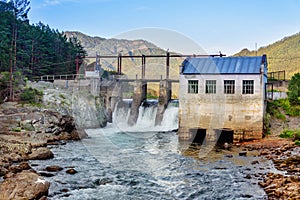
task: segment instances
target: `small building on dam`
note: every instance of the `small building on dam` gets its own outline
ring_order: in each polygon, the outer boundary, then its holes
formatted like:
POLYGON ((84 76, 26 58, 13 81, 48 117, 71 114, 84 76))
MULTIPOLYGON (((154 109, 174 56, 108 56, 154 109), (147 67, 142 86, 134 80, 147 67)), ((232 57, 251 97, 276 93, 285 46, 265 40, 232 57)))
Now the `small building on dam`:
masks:
POLYGON ((247 57, 187 57, 182 64, 180 75, 179 108, 179 140, 200 143, 205 139, 208 140, 230 143, 257 139, 261 139, 263 134, 263 124, 266 107, 267 60, 266 55, 261 56, 247 57))

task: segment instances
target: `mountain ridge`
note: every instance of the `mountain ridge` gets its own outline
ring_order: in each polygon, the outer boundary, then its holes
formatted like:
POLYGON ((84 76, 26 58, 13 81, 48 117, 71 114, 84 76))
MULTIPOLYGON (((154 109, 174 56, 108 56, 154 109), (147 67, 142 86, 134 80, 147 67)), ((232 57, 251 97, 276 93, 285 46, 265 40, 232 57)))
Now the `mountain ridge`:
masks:
MULTIPOLYGON (((96 36, 89 36, 77 31, 66 31, 65 34, 67 38, 76 37, 87 52, 89 56, 96 56, 96 53, 103 55, 117 55, 120 53, 123 55, 141 55, 166 54, 166 51, 160 48, 154 44, 142 39, 134 40, 118 39, 112 38, 108 39, 96 36)), ((300 32, 283 38, 271 44, 261 47, 256 51, 250 51, 249 49, 245 48, 232 56, 253 56, 266 54, 267 56, 269 73, 270 72, 286 70, 286 78, 290 79, 295 73, 300 72, 300 32)), ((141 65, 140 61, 135 60, 123 59, 122 64, 129 66, 138 67, 141 65)), ((179 72, 177 68, 181 63, 183 59, 173 59, 173 65, 175 65, 173 75, 179 72)), ((116 65, 116 60, 104 61, 104 66, 111 68, 116 65)), ((150 60, 160 65, 164 65, 165 60, 150 60)), ((137 70, 129 71, 123 71, 128 74, 128 73, 139 74, 137 70)), ((94 60, 87 60, 88 64, 94 63, 94 60)))
POLYGON ((154 44, 145 40, 140 39, 134 40, 121 39, 111 38, 108 39, 97 36, 90 36, 77 31, 67 31, 63 33, 65 34, 67 38, 75 37, 80 41, 82 46, 84 46, 88 54, 88 56, 96 56, 96 53, 99 53, 101 55, 119 55, 117 54, 121 53, 124 55, 129 55, 132 53, 150 54, 157 50, 161 53, 161 52, 165 52, 165 51, 154 44))
MULTIPOLYGON (((100 55, 113 55, 115 56, 119 54, 132 56, 133 55, 165 55, 167 52, 154 44, 145 40, 140 39, 136 40, 119 39, 113 38, 107 39, 99 37, 95 37, 89 36, 77 31, 67 31, 63 33, 68 38, 76 37, 87 52, 88 56, 95 57, 97 52, 99 56, 100 55)), ((166 58, 147 58, 146 65, 146 77, 151 79, 155 78, 158 79, 162 76, 163 79, 165 75, 166 58)), ((131 57, 133 58, 122 59, 122 72, 128 76, 128 78, 136 78, 136 76, 140 77, 141 73, 141 65, 142 63, 140 58, 135 58, 131 57)), ((171 58, 170 61, 170 78, 179 78, 179 68, 184 58, 171 58)), ((102 58, 100 64, 104 69, 113 70, 115 71, 117 67, 117 59, 107 59, 102 58)), ((87 58, 85 65, 85 69, 92 70, 95 66, 95 59, 87 58)), ((175 53, 170 52, 171 55, 175 53)))
POLYGON ((296 73, 300 72, 300 32, 297 33, 290 36, 287 36, 271 44, 261 47, 256 51, 251 51, 246 48, 243 49, 239 52, 232 56, 251 56, 267 54, 268 68, 270 72, 276 71, 280 71, 285 70, 286 72, 286 77, 289 79, 296 73))

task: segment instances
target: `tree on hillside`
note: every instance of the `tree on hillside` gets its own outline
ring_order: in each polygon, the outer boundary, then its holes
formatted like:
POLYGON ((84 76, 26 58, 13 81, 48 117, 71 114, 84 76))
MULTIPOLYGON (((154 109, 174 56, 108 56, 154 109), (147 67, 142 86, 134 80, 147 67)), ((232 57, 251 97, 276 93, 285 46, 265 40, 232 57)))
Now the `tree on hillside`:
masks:
POLYGON ((291 104, 294 105, 300 105, 300 73, 298 73, 294 75, 289 83, 288 88, 289 92, 288 90, 288 98, 291 104))
POLYGON ((8 87, 10 89, 9 96, 12 101, 13 97, 13 91, 16 80, 17 75, 21 74, 21 78, 25 76, 30 79, 34 79, 46 74, 52 75, 61 74, 74 74, 76 71, 76 56, 79 56, 79 64, 86 55, 86 52, 76 38, 68 39, 64 34, 41 23, 34 25, 30 24, 27 16, 30 9, 28 0, 7 0, 9 1, 0 0, 0 73, 0 99, 7 97, 7 92, 2 93, 2 91, 7 91, 8 87), (7 79, 7 75, 9 75, 9 79, 7 79))
POLYGON ((10 35, 9 56, 10 79, 9 82, 10 94, 9 96, 12 101, 13 99, 13 73, 14 69, 17 65, 17 45, 18 29, 20 25, 21 22, 27 20, 27 15, 30 8, 29 5, 30 2, 26 0, 10 0, 5 3, 2 0, 0 9, 3 15, 5 15, 7 20, 5 22, 8 28, 9 29, 3 29, 6 30, 6 35, 10 35))

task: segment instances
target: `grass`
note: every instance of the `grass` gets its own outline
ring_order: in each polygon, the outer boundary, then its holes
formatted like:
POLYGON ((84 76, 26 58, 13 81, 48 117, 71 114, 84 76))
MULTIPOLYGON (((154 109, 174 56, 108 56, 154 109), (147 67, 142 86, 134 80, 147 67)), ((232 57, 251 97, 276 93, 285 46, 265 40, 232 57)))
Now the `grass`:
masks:
POLYGON ((147 99, 158 99, 158 96, 149 94, 147 94, 147 99))
POLYGON ((276 114, 276 118, 282 120, 282 121, 286 121, 286 117, 285 114, 279 112, 276 114))
POLYGON ((293 139, 295 145, 300 146, 300 130, 284 130, 279 136, 279 137, 284 138, 288 138, 293 139))
POLYGON ((29 103, 33 104, 36 103, 40 103, 43 96, 43 92, 38 90, 34 88, 28 87, 30 88, 25 88, 20 95, 20 98, 23 103, 29 103))
POLYGON ((285 129, 287 130, 283 130, 283 131, 279 136, 279 137, 284 138, 293 138, 294 136, 294 130, 293 130, 285 129))
POLYGON ((17 132, 21 132, 21 127, 17 127, 15 128, 14 128, 10 131, 17 132))
POLYGON ((267 92, 283 92, 279 90, 277 89, 275 89, 271 90, 273 89, 268 89, 267 92))
POLYGON ((273 116, 277 117, 280 119, 284 119, 284 118, 280 113, 279 108, 282 108, 285 112, 286 115, 293 116, 300 116, 300 106, 296 105, 291 105, 288 99, 278 99, 280 100, 271 101, 273 102, 268 102, 267 111, 269 113, 273 116))

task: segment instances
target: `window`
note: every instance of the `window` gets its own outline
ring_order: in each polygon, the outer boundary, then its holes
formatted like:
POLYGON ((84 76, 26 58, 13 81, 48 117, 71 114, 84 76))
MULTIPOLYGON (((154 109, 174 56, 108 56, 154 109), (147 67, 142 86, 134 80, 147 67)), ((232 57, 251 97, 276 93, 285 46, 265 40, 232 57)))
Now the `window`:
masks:
POLYGON ((216 92, 216 80, 206 80, 206 93, 211 94, 215 94, 216 92))
POLYGON ((198 80, 188 80, 188 93, 198 93, 198 80))
POLYGON ((234 94, 235 92, 235 80, 224 80, 224 94, 234 94))
POLYGON ((254 81, 252 80, 243 80, 243 94, 254 94, 254 81))

